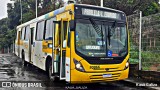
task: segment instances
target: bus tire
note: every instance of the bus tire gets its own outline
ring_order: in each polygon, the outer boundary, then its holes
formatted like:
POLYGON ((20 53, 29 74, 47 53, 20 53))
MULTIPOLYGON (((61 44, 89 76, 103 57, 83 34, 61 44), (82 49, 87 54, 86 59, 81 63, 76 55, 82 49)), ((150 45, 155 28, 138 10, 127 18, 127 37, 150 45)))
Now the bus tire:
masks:
POLYGON ((48 64, 48 71, 47 69, 48 73, 48 76, 50 80, 55 82, 59 81, 59 78, 57 76, 53 76, 52 73, 52 61, 49 61, 48 64))
POLYGON ((23 51, 22 54, 22 66, 27 66, 27 62, 25 60, 25 55, 23 51))

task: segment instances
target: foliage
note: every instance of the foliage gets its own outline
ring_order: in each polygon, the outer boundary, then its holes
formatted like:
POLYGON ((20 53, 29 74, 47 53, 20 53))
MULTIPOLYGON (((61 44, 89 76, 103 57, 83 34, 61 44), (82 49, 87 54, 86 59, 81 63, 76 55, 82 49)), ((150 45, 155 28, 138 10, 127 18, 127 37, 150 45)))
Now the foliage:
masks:
MULTIPOLYGON (((127 14, 125 15, 130 15, 137 12, 137 11, 141 11, 145 13, 143 14, 144 16, 156 13, 158 13, 160 9, 158 5, 158 0, 104 0, 104 7, 107 7, 120 10, 125 12, 127 14)), ((86 4, 99 5, 100 5, 100 0, 82 0, 82 3, 86 4)))
POLYGON ((8 18, 3 18, 5 19, 0 20, 0 25, 1 23, 0 30, 0 49, 3 48, 9 47, 13 42, 14 38, 15 40, 14 36, 14 32, 15 34, 14 30, 9 30, 8 25, 7 27, 8 23, 8 18))
POLYGON ((145 10, 143 12, 144 15, 146 16, 157 13, 158 11, 159 13, 160 6, 159 8, 158 3, 154 2, 152 2, 151 5, 147 6, 145 10))
MULTIPOLYGON (((150 70, 151 66, 153 66, 159 63, 156 62, 160 62, 160 57, 159 53, 153 52, 148 52, 144 51, 141 53, 142 57, 142 66, 143 70, 150 70)), ((129 62, 132 64, 138 64, 139 61, 138 56, 139 55, 138 51, 135 51, 131 53, 131 56, 129 62)))
POLYGON ((130 64, 138 64, 139 60, 140 59, 136 59, 130 58, 129 60, 130 64))
MULTIPOLYGON (((16 34, 16 27, 22 23, 24 23, 34 18, 35 18, 35 0, 21 0, 22 2, 22 12, 23 16, 22 17, 22 21, 21 19, 21 15, 20 0, 15 0, 14 7, 10 3, 6 6, 9 8, 7 12, 8 12, 8 18, 5 18, 1 20, 0 21, 0 49, 3 48, 10 47, 14 40, 15 40, 16 34)), ((53 10, 53 2, 52 4, 51 0, 44 0, 44 2, 41 8, 39 6, 38 11, 38 16, 42 15, 49 12, 53 10)), ((40 5, 42 3, 41 0, 38 0, 38 5, 40 5)))
POLYGON ((16 26, 20 24, 20 7, 19 9, 20 4, 19 3, 15 3, 14 8, 11 6, 7 6, 10 8, 12 8, 8 10, 8 28, 12 30, 13 28, 14 30, 16 26))
POLYGON ((155 65, 159 63, 156 62, 160 62, 160 57, 159 53, 153 52, 148 52, 144 51, 146 52, 142 52, 142 64, 143 70, 150 70, 150 67, 155 65))

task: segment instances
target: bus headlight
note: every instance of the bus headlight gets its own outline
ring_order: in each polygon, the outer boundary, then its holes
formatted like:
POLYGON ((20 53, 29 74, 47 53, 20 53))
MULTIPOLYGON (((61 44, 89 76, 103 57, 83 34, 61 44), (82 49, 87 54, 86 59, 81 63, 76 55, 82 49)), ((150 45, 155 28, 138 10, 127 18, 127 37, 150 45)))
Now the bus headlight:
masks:
POLYGON ((129 66, 129 62, 127 61, 125 65, 125 66, 124 70, 128 68, 129 66))
POLYGON ((81 63, 75 59, 73 59, 74 61, 75 66, 76 70, 83 72, 85 71, 81 63))
POLYGON ((129 66, 129 62, 127 62, 125 66, 128 67, 129 66))
POLYGON ((52 43, 49 43, 48 46, 50 48, 52 48, 53 44, 52 46, 52 43))

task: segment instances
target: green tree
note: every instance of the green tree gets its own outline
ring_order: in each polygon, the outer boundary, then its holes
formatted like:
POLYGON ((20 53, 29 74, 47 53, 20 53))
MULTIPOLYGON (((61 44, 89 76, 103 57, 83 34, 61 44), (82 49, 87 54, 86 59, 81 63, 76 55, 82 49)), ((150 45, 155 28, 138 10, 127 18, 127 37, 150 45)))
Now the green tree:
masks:
POLYGON ((6 38, 7 40, 6 36, 8 31, 9 30, 7 24, 8 26, 8 18, 3 18, 5 19, 0 20, 0 49, 8 46, 8 43, 6 43, 6 38))
POLYGON ((159 3, 153 2, 151 4, 146 7, 147 8, 143 10, 143 15, 147 16, 153 14, 155 14, 159 12, 160 8, 158 4, 159 3))

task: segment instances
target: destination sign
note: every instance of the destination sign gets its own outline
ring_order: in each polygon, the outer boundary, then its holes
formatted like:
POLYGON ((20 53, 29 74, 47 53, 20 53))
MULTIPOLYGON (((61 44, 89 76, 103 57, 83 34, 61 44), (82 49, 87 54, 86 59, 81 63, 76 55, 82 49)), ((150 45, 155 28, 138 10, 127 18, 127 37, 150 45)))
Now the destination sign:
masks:
POLYGON ((92 9, 82 8, 82 15, 86 15, 93 16, 102 17, 116 19, 121 19, 121 17, 120 13, 116 13, 107 11, 97 10, 92 9))

